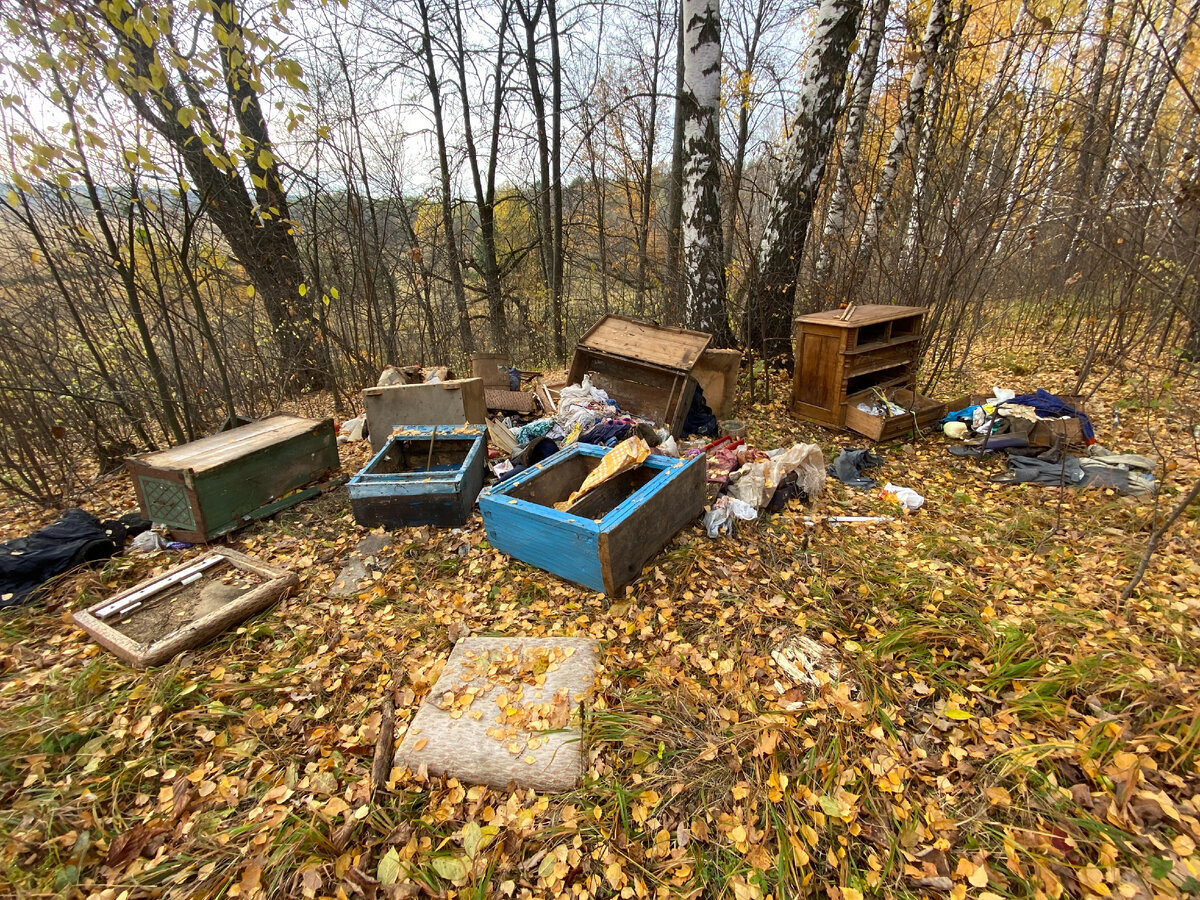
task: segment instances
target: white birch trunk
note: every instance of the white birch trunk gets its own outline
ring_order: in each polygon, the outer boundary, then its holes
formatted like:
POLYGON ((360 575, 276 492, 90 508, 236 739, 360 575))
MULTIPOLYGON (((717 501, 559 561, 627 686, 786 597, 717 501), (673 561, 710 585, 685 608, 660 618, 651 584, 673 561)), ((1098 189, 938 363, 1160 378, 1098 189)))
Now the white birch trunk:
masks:
POLYGON ((859 257, 866 255, 856 268, 862 268, 869 259, 879 232, 880 224, 910 141, 917 132, 924 103, 927 84, 937 60, 939 44, 947 26, 949 0, 932 0, 929 16, 922 40, 921 55, 911 76, 908 93, 901 107, 900 117, 896 124, 871 205, 868 210, 859 244, 859 257))
POLYGON ((748 296, 748 345, 772 358, 791 357, 791 329, 795 292, 801 260, 814 205, 833 140, 851 46, 857 32, 862 10, 861 0, 822 0, 801 86, 798 107, 784 148, 780 176, 767 213, 758 259, 757 274, 748 296))
POLYGON ((732 342, 725 301, 725 279, 720 197, 720 152, 719 129, 721 72, 720 14, 718 0, 683 0, 684 54, 684 83, 680 96, 683 112, 682 241, 685 321, 689 328, 712 333, 715 346, 729 346, 732 342))
POLYGON ((854 177, 857 171, 862 139, 878 67, 878 61, 890 0, 875 0, 871 10, 866 39, 851 101, 848 110, 837 181, 827 210, 815 266, 815 280, 819 286, 828 279, 832 263, 832 246, 835 239, 844 239, 846 228, 846 211, 854 177))

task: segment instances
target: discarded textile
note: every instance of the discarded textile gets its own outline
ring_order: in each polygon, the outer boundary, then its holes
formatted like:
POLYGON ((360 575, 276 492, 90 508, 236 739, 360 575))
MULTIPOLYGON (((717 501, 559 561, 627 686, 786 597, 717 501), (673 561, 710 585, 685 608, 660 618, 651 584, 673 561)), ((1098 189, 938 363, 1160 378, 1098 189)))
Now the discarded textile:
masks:
POLYGON ((836 459, 828 468, 828 473, 849 486, 862 490, 870 489, 875 486, 876 481, 862 474, 863 469, 880 465, 884 462, 882 458, 873 454, 867 448, 858 450, 843 450, 836 459))
POLYGON ((534 439, 528 444, 514 452, 511 458, 514 466, 519 466, 522 470, 554 454, 559 448, 555 441, 547 437, 541 437, 534 439))
POLYGON ((690 408, 683 425, 683 434, 698 434, 713 437, 717 436, 719 429, 719 422, 706 402, 701 388, 697 386, 694 392, 690 408))
POLYGON ((730 475, 729 495, 759 509, 768 505, 779 486, 789 474, 795 472, 797 476, 797 484, 807 498, 816 497, 820 492, 825 481, 824 458, 819 446, 809 444, 797 444, 787 449, 779 449, 769 452, 767 460, 749 462, 730 475))
POLYGON ((612 446, 628 437, 634 430, 634 426, 630 421, 616 420, 609 420, 600 423, 584 431, 578 439, 580 443, 586 443, 604 446, 612 446))
POLYGON ((1034 394, 1019 395, 1011 399, 1013 403, 1031 407, 1043 418, 1053 418, 1070 417, 1079 419, 1085 442, 1089 445, 1095 444, 1095 434, 1089 418, 1083 413, 1068 404, 1061 398, 1043 389, 1039 388, 1034 394))
POLYGON ((537 438, 547 435, 556 424, 556 420, 552 418, 544 418, 529 423, 521 427, 517 435, 517 445, 524 445, 537 438))
POLYGON ((101 521, 83 509, 70 509, 56 522, 31 535, 0 544, 0 608, 17 605, 30 601, 38 587, 50 579, 79 565, 108 558, 122 551, 126 536, 137 535, 149 529, 150 523, 136 514, 129 514, 117 520, 101 521))
POLYGON ((567 510, 579 499, 606 481, 623 472, 641 465, 650 454, 650 449, 640 437, 632 437, 619 444, 605 455, 598 466, 590 472, 581 485, 567 500, 555 504, 555 508, 561 511, 567 510))
POLYGON ((710 538, 715 538, 722 534, 732 533, 736 520, 750 521, 756 519, 758 515, 757 510, 749 504, 732 497, 724 496, 718 498, 712 509, 704 514, 703 521, 707 533, 710 538))
POLYGON ((1060 462, 1051 462, 1032 457, 1013 455, 1009 457, 1007 470, 991 478, 991 482, 1008 484, 1023 483, 1034 483, 1048 486, 1079 485, 1084 481, 1085 476, 1078 459, 1072 456, 1067 456, 1060 462))

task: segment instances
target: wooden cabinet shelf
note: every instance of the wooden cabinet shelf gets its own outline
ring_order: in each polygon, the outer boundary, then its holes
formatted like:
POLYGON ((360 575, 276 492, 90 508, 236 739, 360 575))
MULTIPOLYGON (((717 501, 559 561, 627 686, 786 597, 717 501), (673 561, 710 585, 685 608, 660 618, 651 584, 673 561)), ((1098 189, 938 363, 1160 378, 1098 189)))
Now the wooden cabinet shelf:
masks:
MULTIPOLYGON (((874 402, 887 391, 913 388, 924 308, 910 306, 866 305, 854 308, 849 317, 843 320, 844 310, 832 310, 798 318, 795 340, 796 362, 791 414, 836 428, 847 426, 847 410, 862 402, 874 402)), ((922 418, 927 419, 935 405, 921 399, 922 418)), ((849 426, 862 431, 854 424, 865 415, 860 413, 849 426)), ((892 430, 872 428, 872 432, 892 430)))

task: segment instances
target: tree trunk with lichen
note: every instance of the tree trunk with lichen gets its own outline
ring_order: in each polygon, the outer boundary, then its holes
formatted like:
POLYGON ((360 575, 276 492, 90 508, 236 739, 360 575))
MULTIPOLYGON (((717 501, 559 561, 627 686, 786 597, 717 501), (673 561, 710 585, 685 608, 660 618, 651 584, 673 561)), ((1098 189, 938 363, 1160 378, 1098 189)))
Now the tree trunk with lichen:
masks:
POLYGON ((682 237, 685 323, 688 327, 713 334, 713 346, 728 347, 733 343, 725 301, 726 287, 720 197, 720 147, 719 134, 721 59, 719 0, 683 0, 684 46, 684 83, 680 95, 683 123, 682 237))

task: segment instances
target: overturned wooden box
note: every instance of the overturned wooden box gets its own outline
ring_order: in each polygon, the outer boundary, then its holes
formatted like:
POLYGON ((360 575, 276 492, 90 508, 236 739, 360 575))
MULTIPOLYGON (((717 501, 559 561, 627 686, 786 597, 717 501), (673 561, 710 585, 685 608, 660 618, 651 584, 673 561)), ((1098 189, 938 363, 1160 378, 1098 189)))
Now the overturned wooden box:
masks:
POLYGON ((590 375, 593 385, 607 392, 622 410, 663 425, 675 436, 680 436, 697 385, 691 374, 711 339, 709 334, 662 326, 614 315, 604 317, 585 334, 576 347, 568 377, 568 384, 579 384, 585 375, 590 375))
POLYGON ((700 515, 706 501, 704 456, 684 460, 651 455, 642 465, 618 474, 587 494, 566 511, 555 510, 554 504, 567 500, 608 451, 605 447, 575 443, 514 477, 480 493, 479 503, 490 543, 502 552, 586 587, 609 594, 617 593, 639 576, 645 563, 657 554, 684 527, 700 515))
POLYGON ((101 645, 137 668, 163 664, 185 650, 196 648, 249 617, 275 603, 298 584, 297 576, 287 570, 266 564, 236 551, 224 549, 210 552, 74 614, 74 622, 101 645))
POLYGON ((316 495, 320 489, 313 484, 338 470, 339 463, 333 419, 316 420, 281 414, 165 450, 149 453, 126 460, 143 516, 156 524, 165 525, 176 540, 196 543, 205 542, 263 516, 267 516, 316 495))
POLYGON ((466 524, 483 484, 486 461, 486 425, 460 425, 455 427, 441 426, 414 426, 395 429, 381 450, 347 485, 352 510, 358 523, 366 527, 400 528, 415 525, 456 526, 466 524))
POLYGON ((415 426, 455 426, 467 423, 483 425, 486 421, 483 379, 472 378, 431 383, 396 385, 366 388, 362 393, 364 407, 373 453, 380 453, 395 428, 415 426))

